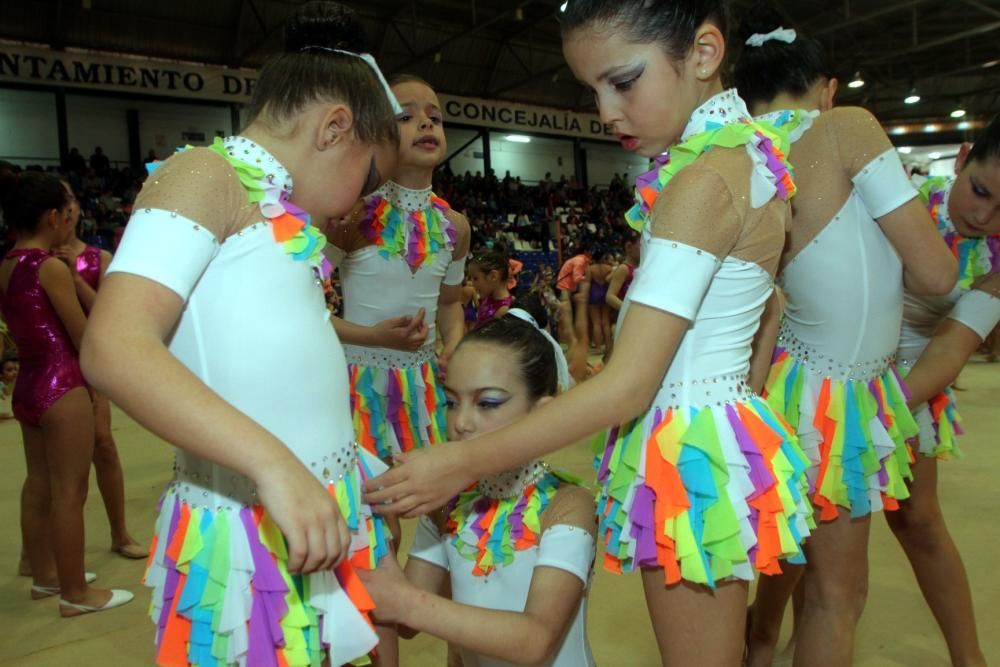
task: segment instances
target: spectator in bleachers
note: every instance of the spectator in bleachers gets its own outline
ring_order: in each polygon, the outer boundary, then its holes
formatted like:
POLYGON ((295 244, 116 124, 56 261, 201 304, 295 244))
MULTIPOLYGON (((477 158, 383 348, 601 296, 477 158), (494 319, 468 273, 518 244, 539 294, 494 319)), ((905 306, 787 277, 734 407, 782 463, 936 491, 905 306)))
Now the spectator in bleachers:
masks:
POLYGON ((561 301, 571 303, 573 316, 572 337, 570 343, 571 350, 576 350, 576 354, 571 353, 570 364, 570 372, 576 381, 581 381, 586 377, 587 355, 589 351, 588 298, 590 288, 589 273, 589 266, 591 262, 591 252, 587 249, 582 249, 579 253, 565 261, 559 272, 557 283, 561 301))
POLYGON ((64 168, 69 171, 82 176, 87 169, 87 165, 85 160, 76 147, 72 147, 65 160, 64 168))
POLYGON ((110 162, 100 146, 96 146, 92 155, 90 156, 89 161, 90 166, 97 174, 102 175, 106 174, 110 169, 110 162))
POLYGON ((493 319, 503 317, 509 310, 513 301, 508 285, 511 267, 510 262, 510 255, 504 244, 500 243, 488 251, 476 254, 468 265, 468 275, 479 296, 476 326, 480 326, 493 319))
POLYGON ((613 270, 611 253, 604 249, 600 249, 594 256, 595 261, 588 268, 590 286, 588 294, 588 320, 590 327, 590 342, 598 352, 605 355, 605 360, 612 345, 611 340, 611 331, 610 310, 607 304, 607 297, 611 275, 613 270))

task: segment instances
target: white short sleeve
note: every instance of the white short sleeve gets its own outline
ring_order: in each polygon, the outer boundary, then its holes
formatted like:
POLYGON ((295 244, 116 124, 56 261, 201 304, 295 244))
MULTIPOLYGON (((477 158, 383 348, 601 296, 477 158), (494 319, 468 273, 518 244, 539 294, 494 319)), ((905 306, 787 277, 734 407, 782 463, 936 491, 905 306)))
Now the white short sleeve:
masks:
POLYGON ((556 524, 543 533, 539 547, 539 555, 535 567, 552 567, 566 571, 576 576, 587 586, 590 580, 596 551, 595 538, 584 528, 562 524, 556 524))
POLYGON ((176 293, 186 302, 208 265, 219 251, 220 245, 215 236, 203 226, 179 214, 160 209, 151 208, 141 210, 133 215, 127 225, 120 245, 106 273, 129 273, 147 278, 163 285, 176 293))
POLYGON ((877 219, 893 211, 919 195, 909 179, 895 148, 891 148, 867 164, 853 177, 852 181, 871 217, 877 219))
POLYGON ((440 567, 446 570, 450 570, 447 553, 447 537, 441 534, 431 518, 425 515, 419 518, 415 531, 414 541, 409 553, 410 557, 419 559, 440 567))
POLYGON ((465 279, 465 272, 467 256, 457 260, 453 260, 449 265, 444 279, 443 284, 449 286, 455 286, 463 284, 465 279))
POLYGON ((708 252, 680 242, 659 238, 651 238, 648 244, 642 248, 643 261, 636 273, 635 280, 629 291, 628 297, 630 301, 662 310, 693 321, 721 263, 715 256, 708 252))
POLYGON ((950 313, 948 317, 972 329, 983 341, 1000 321, 1000 299, 983 291, 974 289, 963 294, 950 313))

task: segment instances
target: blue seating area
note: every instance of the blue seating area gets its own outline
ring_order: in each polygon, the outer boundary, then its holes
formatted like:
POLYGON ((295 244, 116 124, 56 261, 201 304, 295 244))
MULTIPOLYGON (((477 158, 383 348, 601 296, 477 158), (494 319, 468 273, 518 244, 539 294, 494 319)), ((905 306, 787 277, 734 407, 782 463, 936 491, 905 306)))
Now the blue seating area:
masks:
POLYGON ((559 269, 558 258, 558 254, 554 251, 545 252, 541 251, 527 251, 519 250, 514 252, 515 258, 523 263, 523 267, 521 272, 518 277, 518 288, 522 290, 527 290, 530 286, 533 279, 543 264, 549 264, 557 274, 559 269))

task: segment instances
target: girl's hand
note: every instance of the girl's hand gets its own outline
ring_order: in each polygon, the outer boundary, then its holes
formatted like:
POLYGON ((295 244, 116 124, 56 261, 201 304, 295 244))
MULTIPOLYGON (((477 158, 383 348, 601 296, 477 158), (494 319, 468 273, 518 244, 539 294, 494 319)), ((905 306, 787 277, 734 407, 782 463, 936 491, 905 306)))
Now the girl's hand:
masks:
POLYGON ((458 443, 445 443, 432 447, 398 455, 394 459, 395 465, 391 470, 366 482, 364 500, 380 513, 415 518, 440 507, 474 483, 477 478, 464 453, 469 450, 458 443))
POLYGON ((415 316, 411 317, 405 316, 382 321, 374 326, 375 341, 378 346, 412 352, 418 350, 425 344, 429 331, 428 325, 425 321, 425 309, 421 308, 415 316))
POLYGON ((407 605, 406 600, 409 593, 413 592, 413 588, 400 568, 394 555, 388 555, 380 562, 375 570, 356 569, 357 573, 375 603, 374 613, 376 620, 383 624, 400 622, 407 605))
POLYGON ((446 376, 449 362, 455 351, 456 346, 448 346, 443 349, 437 358, 438 370, 438 379, 443 380, 446 376))
POLYGON ((80 253, 75 251, 70 245, 64 245, 53 248, 53 255, 63 260, 69 267, 71 271, 75 274, 77 269, 77 260, 80 253))
POLYGON ((286 538, 288 546, 288 571, 294 574, 306 574, 334 567, 349 556, 351 535, 335 501, 319 481, 296 459, 290 455, 284 463, 265 466, 256 478, 257 492, 263 506, 286 538))

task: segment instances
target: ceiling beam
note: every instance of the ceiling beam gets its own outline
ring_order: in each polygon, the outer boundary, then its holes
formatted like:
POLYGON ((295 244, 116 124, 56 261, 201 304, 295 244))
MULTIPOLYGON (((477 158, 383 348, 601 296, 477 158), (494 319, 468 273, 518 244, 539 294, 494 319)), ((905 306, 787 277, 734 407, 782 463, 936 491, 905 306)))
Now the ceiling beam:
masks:
POLYGON ((959 0, 967 5, 971 6, 982 11, 983 12, 996 18, 1000 18, 1000 9, 996 9, 985 4, 977 0, 959 0))
POLYGON ((517 51, 512 45, 508 45, 511 54, 524 71, 528 75, 532 74, 532 70, 525 62, 517 52, 517 51))
MULTIPOLYGON (((262 16, 254 3, 254 0, 245 0, 252 12, 259 26, 262 31, 267 32, 268 27, 262 16)), ((242 6, 242 0, 241 3, 242 6)))
POLYGON ((230 65, 234 67, 238 67, 240 39, 242 33, 241 26, 245 0, 240 0, 237 4, 234 17, 231 24, 230 45, 228 51, 230 55, 230 65))
MULTIPOLYGON (((242 51, 237 59, 238 64, 242 65, 248 56, 264 47, 273 35, 278 32, 282 31, 288 18, 297 5, 290 2, 283 2, 288 8, 288 13, 282 15, 274 25, 269 27, 265 25, 262 17, 255 11, 264 36, 242 51)), ((360 18, 367 18, 381 21, 388 20, 384 15, 380 15, 376 13, 355 10, 355 14, 360 18)), ((273 2, 276 0, 269 0, 273 2)))
POLYGON ((403 33, 396 21, 390 19, 389 24, 393 30, 397 35, 405 48, 409 52, 410 56, 414 56, 416 52, 412 45, 403 33))
MULTIPOLYGON (((525 21, 526 25, 522 28, 509 34, 504 38, 504 42, 515 59, 528 76, 533 73, 531 69, 517 51, 514 42, 532 31, 539 25, 535 22, 525 21)), ((529 43, 530 50, 537 50, 537 46, 533 44, 529 43)))
POLYGON ((816 37, 838 31, 851 26, 861 23, 865 23, 882 16, 929 3, 932 0, 906 0, 895 4, 885 5, 879 9, 863 14, 857 14, 852 17, 835 23, 818 26, 814 29, 805 31, 812 36, 816 37))
POLYGON ((964 39, 1000 29, 1000 21, 995 21, 964 31, 956 33, 934 40, 926 41, 910 47, 881 55, 875 58, 865 61, 863 65, 875 65, 895 60, 902 57, 952 43, 964 39))
POLYGON ((568 67, 564 62, 528 76, 497 89, 492 90, 487 94, 490 96, 497 96, 509 91, 523 86, 543 78, 548 78, 568 67))
POLYGON ((53 17, 51 21, 50 36, 50 44, 53 49, 57 50, 61 50, 65 48, 65 18, 64 3, 59 0, 51 0, 50 16, 53 17))
MULTIPOLYGON (((439 52, 450 43, 469 37, 505 19, 512 13, 529 5, 533 4, 534 0, 523 0, 514 7, 499 12, 487 20, 451 35, 432 46, 416 54, 406 63, 406 67, 412 68, 413 65, 439 52)), ((397 73, 400 68, 394 68, 393 73, 397 73)))
POLYGON ((497 53, 491 68, 490 74, 486 81, 483 91, 485 93, 492 89, 494 81, 499 70, 499 66, 503 58, 504 53, 508 46, 508 42, 502 42, 497 50, 497 53))

